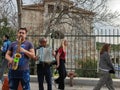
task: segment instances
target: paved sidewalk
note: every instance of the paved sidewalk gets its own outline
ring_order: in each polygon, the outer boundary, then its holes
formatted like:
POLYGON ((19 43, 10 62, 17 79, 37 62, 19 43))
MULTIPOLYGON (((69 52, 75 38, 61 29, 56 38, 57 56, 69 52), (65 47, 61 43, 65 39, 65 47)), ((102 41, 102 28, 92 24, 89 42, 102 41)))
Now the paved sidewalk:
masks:
MULTIPOLYGON (((64 86, 66 87, 65 90, 93 90, 94 86, 85 86, 81 85, 77 86, 79 85, 73 85, 75 86, 71 87, 68 85, 64 86)), ((31 90, 39 90, 38 87, 37 83, 35 82, 36 83, 31 83, 31 90)), ((104 87, 100 90, 109 90, 105 87, 104 87)), ((53 86, 53 90, 57 90, 59 89, 55 88, 54 84, 53 86)), ((45 90, 47 90, 47 87, 46 86, 48 85, 44 84, 45 90)), ((115 90, 120 90, 120 88, 115 88, 115 90)))
MULTIPOLYGON (((73 84, 74 82, 73 87, 70 87, 69 84, 69 78, 66 78, 66 81, 65 90, 93 90, 93 89, 97 82, 98 82, 99 78, 74 78, 73 84)), ((38 87, 37 77, 38 76, 34 75, 32 77, 31 75, 31 80, 30 84, 31 90, 39 90, 38 87)), ((115 87, 115 90, 120 90, 120 79, 113 79, 115 87)), ((43 90, 47 90, 47 85, 48 84, 44 83, 44 87, 45 89, 43 90)), ((53 90, 58 90, 53 84, 52 88, 53 86, 53 90)), ((104 87, 100 90, 109 90, 105 87, 104 87)), ((0 82, 0 90, 2 90, 2 85, 0 82)))
MULTIPOLYGON (((92 90, 94 86, 87 86, 83 85, 85 86, 82 85, 77 86, 79 85, 73 85, 75 86, 71 87, 68 85, 67 84, 65 90, 92 90)), ((32 82, 30 83, 31 87, 31 90, 39 90, 38 87, 38 83, 36 82, 32 82)), ((46 83, 44 84, 45 90, 47 90, 47 84, 46 83)), ((104 87, 100 90, 109 90, 105 87, 104 87)), ((53 86, 53 90, 57 90, 59 89, 55 88, 54 84, 53 86)), ((2 84, 0 82, 0 90, 2 90, 1 87, 2 89, 2 84)), ((120 86, 119 88, 115 88, 115 90, 120 90, 120 86)))

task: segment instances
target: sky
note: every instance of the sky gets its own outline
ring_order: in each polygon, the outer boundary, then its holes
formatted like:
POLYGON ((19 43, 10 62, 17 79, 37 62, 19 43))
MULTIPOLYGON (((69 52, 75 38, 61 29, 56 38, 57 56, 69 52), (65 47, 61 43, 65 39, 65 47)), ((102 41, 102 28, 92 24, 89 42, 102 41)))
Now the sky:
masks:
POLYGON ((24 5, 25 4, 29 4, 33 3, 33 0, 23 0, 24 5))
MULTIPOLYGON (((113 44, 114 43, 114 44, 120 44, 120 37, 99 37, 99 38, 96 38, 96 41, 99 41, 100 42, 112 43, 113 44)), ((112 12, 115 12, 116 11, 120 13, 120 0, 109 0, 108 5, 110 10, 110 9, 112 12)), ((114 31, 114 35, 115 33, 118 34, 118 29, 116 29, 114 30, 114 28, 111 29, 111 27, 110 28, 112 31, 111 31, 111 36, 113 34, 113 31, 114 31), (116 30, 116 31, 115 30, 116 30)), ((116 23, 120 23, 120 19, 118 19, 116 20, 116 23)), ((120 31, 119 34, 120 34, 120 31)))
POLYGON ((119 13, 120 11, 120 0, 109 0, 108 5, 109 3, 109 7, 112 11, 116 11, 116 9, 119 13))

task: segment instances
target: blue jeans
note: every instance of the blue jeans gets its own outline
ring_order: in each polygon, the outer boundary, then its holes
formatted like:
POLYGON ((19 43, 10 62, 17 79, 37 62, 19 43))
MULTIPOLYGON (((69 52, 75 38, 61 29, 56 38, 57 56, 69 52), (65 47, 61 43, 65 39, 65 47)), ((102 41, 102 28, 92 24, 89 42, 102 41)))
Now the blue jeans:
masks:
POLYGON ((30 83, 30 77, 29 70, 14 70, 16 71, 12 70, 9 70, 8 76, 9 80, 9 84, 10 90, 18 90, 18 86, 20 81, 23 88, 23 90, 30 90, 30 86, 29 81, 30 83))
POLYGON ((52 76, 51 72, 50 65, 46 63, 41 63, 37 65, 37 72, 39 85, 39 90, 44 90, 43 84, 44 80, 44 76, 45 77, 47 84, 47 90, 52 90, 52 76))

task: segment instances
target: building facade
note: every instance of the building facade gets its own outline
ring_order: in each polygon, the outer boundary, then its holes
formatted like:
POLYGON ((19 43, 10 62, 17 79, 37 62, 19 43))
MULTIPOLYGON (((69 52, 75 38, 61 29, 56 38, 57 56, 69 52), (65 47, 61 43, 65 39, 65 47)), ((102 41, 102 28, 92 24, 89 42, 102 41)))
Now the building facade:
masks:
MULTIPOLYGON (((68 46, 67 50, 68 56, 67 54, 67 59, 71 66, 71 67, 75 67, 75 63, 76 59, 79 59, 84 60, 89 57, 91 58, 95 58, 96 54, 95 43, 95 37, 91 37, 91 36, 93 33, 92 23, 93 21, 94 13, 77 7, 75 7, 73 2, 68 0, 43 0, 41 3, 37 4, 30 5, 26 5, 22 6, 22 27, 27 27, 27 28, 29 31, 29 35, 33 35, 30 38, 33 42, 34 43, 38 42, 38 40, 40 37, 40 35, 49 35, 55 31, 59 31, 65 34, 65 36, 68 40, 68 46), (34 39, 33 37, 34 35, 34 39)), ((60 40, 62 39, 54 39, 54 48, 58 48, 59 44, 60 46, 60 40)), ((49 39, 49 41, 52 42, 52 39, 49 39)), ((48 43, 50 44, 52 43, 48 43)))

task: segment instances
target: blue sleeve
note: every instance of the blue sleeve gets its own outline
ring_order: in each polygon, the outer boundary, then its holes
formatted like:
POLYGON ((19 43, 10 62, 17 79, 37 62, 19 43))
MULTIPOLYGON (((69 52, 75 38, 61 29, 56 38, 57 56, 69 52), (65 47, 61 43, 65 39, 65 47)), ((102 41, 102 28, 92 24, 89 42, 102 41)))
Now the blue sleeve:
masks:
POLYGON ((5 42, 4 41, 3 46, 2 52, 6 52, 8 47, 7 44, 7 42, 5 42))
POLYGON ((32 43, 30 41, 29 48, 30 49, 34 49, 34 47, 32 43))

